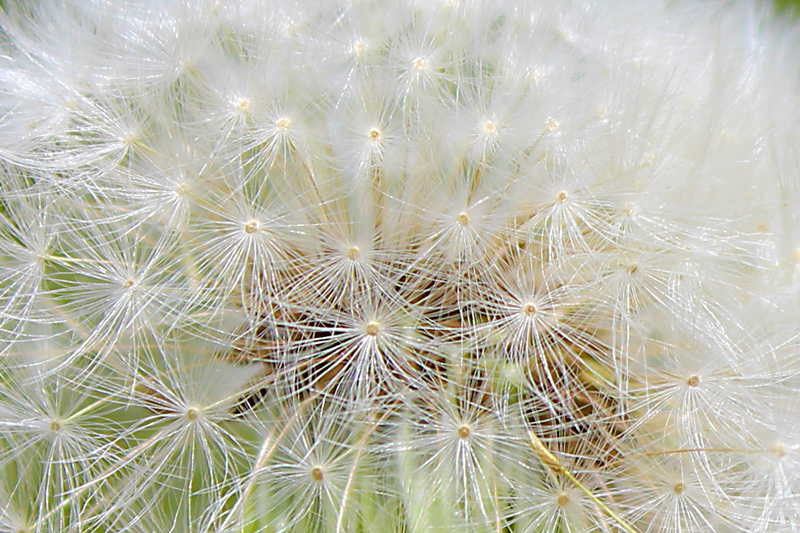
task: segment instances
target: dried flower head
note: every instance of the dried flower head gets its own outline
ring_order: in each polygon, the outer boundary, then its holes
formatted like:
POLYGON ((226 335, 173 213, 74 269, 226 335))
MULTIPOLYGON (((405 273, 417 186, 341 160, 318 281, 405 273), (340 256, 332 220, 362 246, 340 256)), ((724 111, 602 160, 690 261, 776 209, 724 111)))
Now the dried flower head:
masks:
POLYGON ((800 341, 800 224, 800 38, 758 3, 708 1, 472 0, 444 1, 148 0, 0 0, 0 532, 333 532, 368 531, 581 532, 796 532, 800 527, 800 341))

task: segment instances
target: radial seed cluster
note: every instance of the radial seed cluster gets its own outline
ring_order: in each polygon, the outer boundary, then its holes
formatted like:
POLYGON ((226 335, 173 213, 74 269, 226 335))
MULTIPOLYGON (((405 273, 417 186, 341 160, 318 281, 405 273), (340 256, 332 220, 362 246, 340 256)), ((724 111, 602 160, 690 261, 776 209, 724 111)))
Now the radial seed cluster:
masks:
POLYGON ((561 0, 227 0, 0 1, 0 532, 211 533, 456 531, 517 533, 796 532, 800 526, 800 55, 800 37, 755 3, 561 0))

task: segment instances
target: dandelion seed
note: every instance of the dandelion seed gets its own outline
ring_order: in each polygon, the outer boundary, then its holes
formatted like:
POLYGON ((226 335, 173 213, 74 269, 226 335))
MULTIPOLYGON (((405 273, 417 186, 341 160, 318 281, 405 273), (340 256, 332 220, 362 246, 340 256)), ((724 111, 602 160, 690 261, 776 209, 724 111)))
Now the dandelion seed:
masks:
POLYGON ((365 326, 365 333, 370 336, 376 336, 378 333, 380 328, 380 324, 378 322, 372 321, 365 326))
POLYGON ((258 221, 254 220, 250 220, 244 225, 244 229, 245 233, 251 234, 256 232, 259 228, 259 224, 258 221))
POLYGON ((324 476, 322 468, 318 466, 316 466, 311 469, 310 475, 313 481, 317 482, 321 482, 322 481, 324 476))
POLYGON ((347 250, 345 254, 348 260, 354 261, 358 259, 360 254, 360 249, 356 246, 352 246, 347 249, 347 250))

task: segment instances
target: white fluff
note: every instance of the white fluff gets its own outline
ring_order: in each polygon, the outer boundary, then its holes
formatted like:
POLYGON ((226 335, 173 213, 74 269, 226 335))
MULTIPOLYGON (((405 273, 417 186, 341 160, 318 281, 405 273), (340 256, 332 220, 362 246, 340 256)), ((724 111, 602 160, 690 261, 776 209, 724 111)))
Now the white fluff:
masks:
POLYGON ((433 0, 11 1, 0 18, 0 531, 233 531, 796 532, 800 525, 800 35, 750 1, 433 0))

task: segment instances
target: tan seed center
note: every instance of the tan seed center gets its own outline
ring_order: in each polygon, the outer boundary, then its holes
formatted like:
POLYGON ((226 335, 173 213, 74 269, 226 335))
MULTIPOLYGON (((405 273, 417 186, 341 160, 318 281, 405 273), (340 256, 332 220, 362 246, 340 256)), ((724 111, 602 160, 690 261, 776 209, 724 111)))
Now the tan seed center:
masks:
POLYGON ((774 448, 774 452, 778 458, 782 458, 786 455, 786 451, 785 446, 782 442, 777 442, 774 448))
POLYGON ((371 321, 373 322, 370 322, 366 325, 365 330, 366 334, 370 336, 375 336, 378 334, 379 328, 379 323, 375 321, 371 321))
POLYGON ((357 246, 352 246, 347 249, 345 256, 350 260, 355 260, 359 257, 360 251, 359 247, 357 246))

